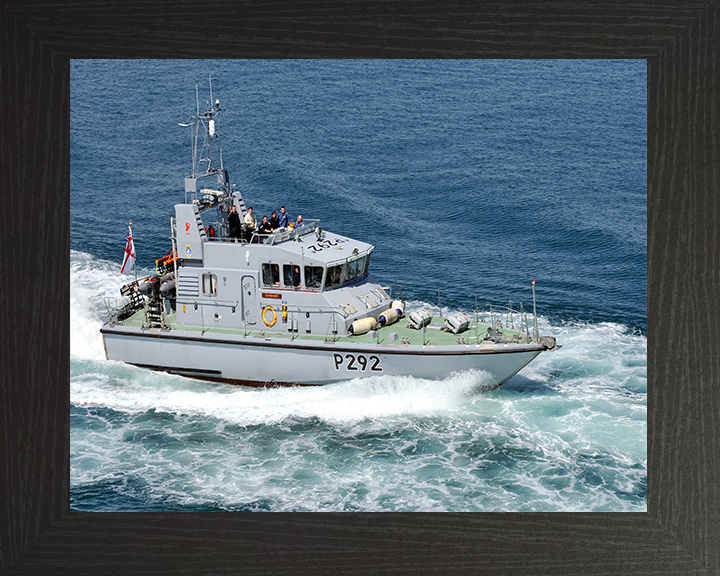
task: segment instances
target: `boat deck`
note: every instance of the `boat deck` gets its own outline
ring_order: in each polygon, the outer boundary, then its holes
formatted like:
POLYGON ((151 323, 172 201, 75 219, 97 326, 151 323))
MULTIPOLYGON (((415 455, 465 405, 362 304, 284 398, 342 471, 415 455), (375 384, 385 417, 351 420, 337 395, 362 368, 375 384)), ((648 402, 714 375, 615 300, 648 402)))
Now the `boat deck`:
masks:
MULTIPOLYGON (((482 344, 493 326, 482 321, 471 322, 467 330, 457 335, 442 330, 446 319, 435 316, 424 332, 410 328, 405 319, 401 319, 391 325, 376 329, 374 338, 368 333, 360 335, 342 336, 316 333, 308 334, 301 331, 293 333, 289 331, 283 332, 266 329, 261 321, 246 330, 212 326, 201 327, 199 326, 177 325, 177 315, 173 313, 165 316, 166 325, 169 329, 208 334, 223 334, 255 336, 283 340, 312 341, 330 341, 350 343, 372 342, 389 345, 399 345, 403 344, 433 346, 445 346, 461 344, 482 344), (393 339, 390 334, 396 334, 397 338, 393 339)), ((143 310, 139 310, 116 324, 136 328, 148 328, 143 310)), ((510 343, 526 343, 530 341, 524 331, 503 327, 501 330, 503 338, 510 343)), ((492 345, 492 340, 487 340, 485 344, 492 345)))

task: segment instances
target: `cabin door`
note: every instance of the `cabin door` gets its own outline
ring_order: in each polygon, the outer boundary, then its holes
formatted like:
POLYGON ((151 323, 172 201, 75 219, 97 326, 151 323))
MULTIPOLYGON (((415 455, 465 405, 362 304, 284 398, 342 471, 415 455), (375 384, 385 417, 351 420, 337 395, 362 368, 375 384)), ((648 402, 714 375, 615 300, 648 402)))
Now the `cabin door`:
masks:
POLYGON ((257 304, 256 281, 254 276, 243 276, 241 281, 242 285, 242 298, 244 318, 247 325, 253 325, 257 323, 257 304))

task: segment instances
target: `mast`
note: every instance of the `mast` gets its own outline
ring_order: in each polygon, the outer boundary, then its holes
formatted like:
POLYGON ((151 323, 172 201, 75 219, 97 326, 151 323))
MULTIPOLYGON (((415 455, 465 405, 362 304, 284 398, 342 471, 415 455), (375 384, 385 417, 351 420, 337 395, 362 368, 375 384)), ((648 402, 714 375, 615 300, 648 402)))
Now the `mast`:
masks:
MULTIPOLYGON (((229 195, 229 186, 228 177, 223 165, 223 144, 221 136, 224 117, 224 109, 220 107, 220 100, 213 100, 212 78, 209 74, 209 84, 210 100, 206 101, 205 110, 201 112, 199 101, 199 91, 196 84, 196 113, 191 118, 189 123, 178 125, 191 128, 192 158, 192 173, 185 178, 185 202, 198 202, 198 180, 213 176, 217 177, 217 192, 222 192, 223 197, 229 195), (214 158, 213 148, 217 150, 218 161, 214 158)), ((209 188, 213 185, 207 183, 204 187, 209 188)))
MULTIPOLYGON (((196 174, 197 166, 197 141, 198 127, 196 122, 196 126, 194 138, 191 130, 192 161, 193 168, 192 173, 193 175, 196 174)), ((199 117, 199 95, 198 86, 196 83, 196 117, 199 117)))

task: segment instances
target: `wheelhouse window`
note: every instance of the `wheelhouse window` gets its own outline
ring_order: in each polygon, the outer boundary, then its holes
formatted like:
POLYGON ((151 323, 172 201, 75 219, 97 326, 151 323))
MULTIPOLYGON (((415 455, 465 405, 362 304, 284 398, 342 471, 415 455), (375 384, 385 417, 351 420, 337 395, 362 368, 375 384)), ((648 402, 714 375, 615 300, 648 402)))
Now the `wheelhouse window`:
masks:
POLYGON ((302 281, 300 269, 300 266, 296 264, 284 264, 283 267, 283 282, 285 287, 300 287, 302 281))
POLYGON ((343 283, 346 283, 352 280, 355 276, 356 264, 356 260, 354 260, 345 262, 344 272, 343 283))
POLYGON ((321 266, 304 266, 305 284, 306 287, 312 289, 320 289, 322 285, 323 276, 324 268, 321 266))
POLYGON ((202 275, 202 280, 203 294, 209 296, 217 296, 217 276, 212 273, 206 273, 202 275))
POLYGON ((325 289, 333 289, 353 281, 366 275, 369 269, 370 259, 372 252, 367 253, 342 262, 337 262, 328 266, 325 284, 325 289))
POLYGON ((365 271, 366 256, 362 256, 362 257, 351 260, 347 263, 345 282, 351 281, 363 275, 365 271))
POLYGON ((369 270, 370 261, 372 253, 373 252, 369 252, 365 258, 365 264, 364 268, 363 275, 367 274, 369 270))
POLYGON ((325 285, 326 289, 331 289, 337 287, 341 285, 342 277, 342 273, 344 264, 343 263, 328 267, 327 277, 325 285))
POLYGON ((272 263, 263 263, 262 266, 262 277, 263 285, 268 286, 279 286, 280 282, 280 278, 279 265, 272 263))

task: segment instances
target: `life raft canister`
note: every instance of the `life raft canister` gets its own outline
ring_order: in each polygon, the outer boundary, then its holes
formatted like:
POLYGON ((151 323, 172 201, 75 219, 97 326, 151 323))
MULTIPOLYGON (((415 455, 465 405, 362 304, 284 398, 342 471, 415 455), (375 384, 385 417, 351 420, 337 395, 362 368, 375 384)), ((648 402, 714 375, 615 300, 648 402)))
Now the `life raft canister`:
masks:
POLYGON ((273 327, 277 320, 277 314, 275 310, 272 306, 268 305, 263 308, 262 315, 262 319, 264 323, 267 327, 273 327), (268 321, 266 317, 268 311, 272 312, 272 320, 268 321))
POLYGON ((409 314, 408 319, 408 326, 413 329, 420 330, 424 327, 430 324, 432 317, 430 313, 427 310, 423 309, 421 310, 417 310, 409 314))
POLYGON ((458 313, 454 315, 449 317, 445 321, 444 330, 450 332, 454 334, 459 334, 464 331, 468 329, 469 325, 469 319, 464 313, 458 313))

